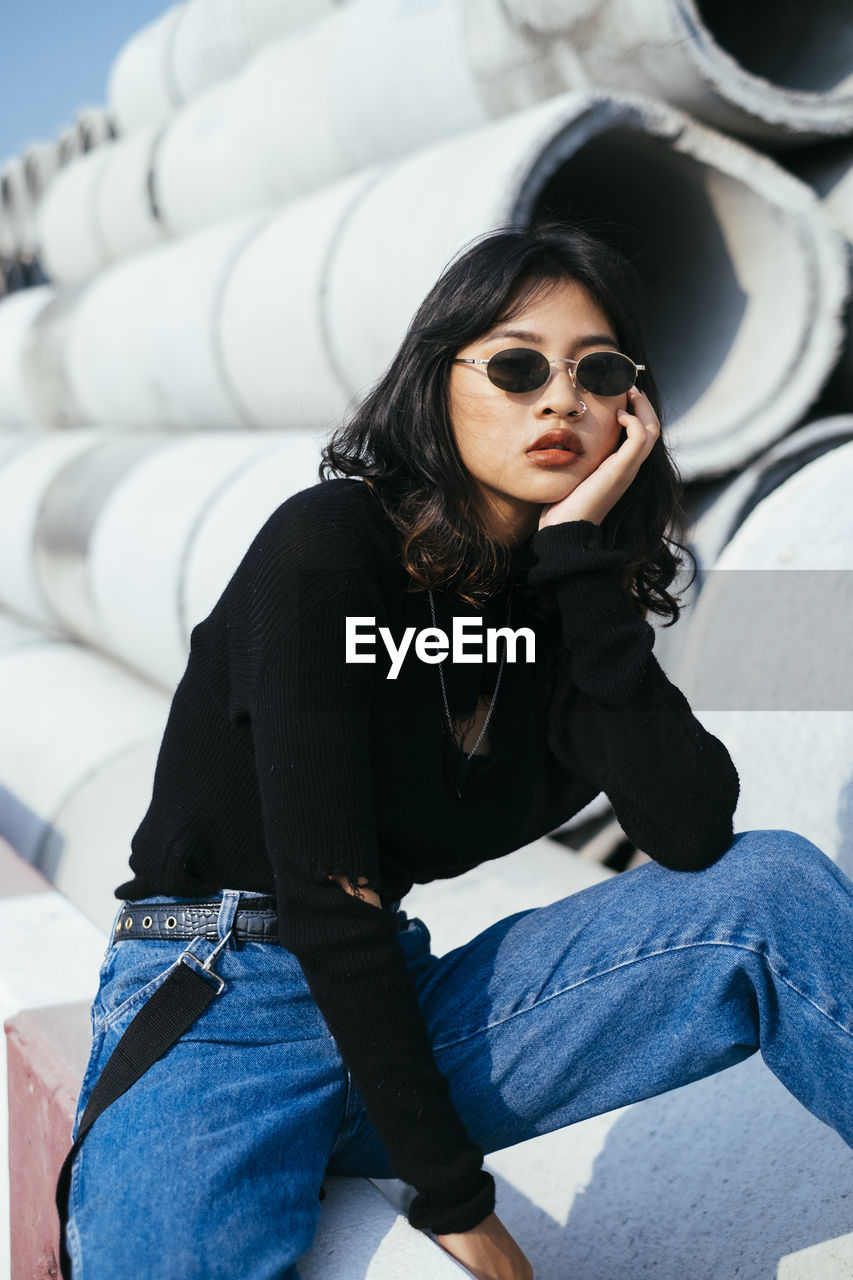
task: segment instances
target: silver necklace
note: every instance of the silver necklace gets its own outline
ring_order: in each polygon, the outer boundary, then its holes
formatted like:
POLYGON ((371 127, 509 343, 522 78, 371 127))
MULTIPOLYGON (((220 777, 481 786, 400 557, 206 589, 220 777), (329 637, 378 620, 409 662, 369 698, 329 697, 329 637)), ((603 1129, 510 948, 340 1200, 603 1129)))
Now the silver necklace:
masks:
MULTIPOLYGON (((487 729, 492 713, 505 664, 508 643, 505 639, 495 686, 481 731, 471 751, 467 753, 466 760, 470 760, 475 753, 487 729)), ((451 735, 455 742, 455 734, 447 694, 442 662, 438 664, 438 668, 444 704, 451 735)), ((429 597, 433 626, 437 627, 433 592, 429 590, 429 597)), ((511 618, 512 598, 510 593, 508 604, 506 625, 508 629, 511 618)))

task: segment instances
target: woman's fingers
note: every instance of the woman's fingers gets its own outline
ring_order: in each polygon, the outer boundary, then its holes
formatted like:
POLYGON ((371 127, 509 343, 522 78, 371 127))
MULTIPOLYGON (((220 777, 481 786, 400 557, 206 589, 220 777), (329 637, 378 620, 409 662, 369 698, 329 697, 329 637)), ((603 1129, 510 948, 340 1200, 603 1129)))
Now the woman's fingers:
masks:
POLYGON ((584 519, 599 524, 634 480, 643 462, 651 451, 660 433, 660 423, 653 407, 646 395, 635 387, 628 392, 629 409, 618 411, 616 418, 625 433, 625 438, 565 499, 543 507, 538 528, 567 521, 584 519))
POLYGON ((533 1268, 517 1243, 493 1211, 479 1226, 467 1232, 435 1236, 441 1247, 465 1267, 476 1280, 534 1280, 533 1268))
POLYGON ((354 886, 351 879, 341 875, 329 875, 327 879, 337 881, 350 895, 367 901, 378 908, 382 908, 381 899, 375 891, 366 887, 367 881, 365 877, 359 877, 358 886, 354 886))
POLYGON ((627 432, 631 425, 643 431, 643 437, 637 436, 638 443, 648 446, 649 451, 660 434, 660 423, 650 402, 643 392, 634 387, 628 391, 628 397, 629 409, 618 411, 617 419, 627 432))

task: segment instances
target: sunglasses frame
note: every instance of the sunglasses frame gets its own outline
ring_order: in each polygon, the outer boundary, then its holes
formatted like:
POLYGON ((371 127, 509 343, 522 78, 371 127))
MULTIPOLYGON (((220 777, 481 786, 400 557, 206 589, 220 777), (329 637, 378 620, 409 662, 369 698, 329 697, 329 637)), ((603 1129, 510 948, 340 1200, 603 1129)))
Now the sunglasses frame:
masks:
MULTIPOLYGON (((573 389, 578 390, 577 369, 586 357, 606 354, 618 356, 632 365, 635 371, 634 383, 639 372, 646 370, 645 364, 637 364, 624 353, 603 349, 599 351, 588 352, 578 360, 566 358, 556 358, 548 361, 549 369, 560 362, 574 367, 566 370, 572 381, 573 389)), ((463 363, 488 366, 492 360, 511 351, 529 351, 546 359, 543 353, 533 348, 506 348, 488 358, 454 358, 454 363, 463 363)), ((506 392, 510 394, 527 394, 531 391, 538 390, 548 385, 553 375, 551 371, 542 382, 521 392, 506 392)), ((602 395, 587 387, 581 382, 580 387, 590 395, 602 395)), ((494 381, 486 368, 490 382, 502 390, 507 390, 494 381)))

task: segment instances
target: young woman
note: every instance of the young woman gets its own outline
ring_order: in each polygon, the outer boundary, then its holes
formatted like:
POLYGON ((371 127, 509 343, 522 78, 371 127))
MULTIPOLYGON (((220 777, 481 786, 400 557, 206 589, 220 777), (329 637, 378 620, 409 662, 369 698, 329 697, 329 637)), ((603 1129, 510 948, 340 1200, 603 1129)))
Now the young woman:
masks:
POLYGON ((401 1178, 415 1190, 408 1217, 481 1280, 528 1279, 533 1269, 495 1212, 495 1187, 483 1154, 719 1071, 759 1050, 786 1088, 853 1146, 852 883, 813 843, 787 830, 732 831, 739 780, 726 748, 700 724, 655 660, 648 611, 678 619, 672 583, 683 527, 678 478, 660 433, 658 398, 638 331, 635 279, 615 252, 575 229, 497 231, 478 240, 448 267, 423 303, 385 376, 324 449, 320 483, 285 500, 263 525, 209 616, 195 627, 162 742, 150 805, 138 830, 92 1012, 93 1042, 74 1129, 121 1035, 177 975, 199 970, 210 1001, 178 1039, 98 1116, 73 1159, 66 1243, 75 1280, 103 1280, 129 1268, 158 1280, 192 1276, 293 1280, 317 1230, 324 1173, 401 1178), (400 908, 411 885, 459 874, 555 830, 604 790, 627 836, 653 860, 541 909, 516 912, 444 956, 432 955, 427 925, 400 908))

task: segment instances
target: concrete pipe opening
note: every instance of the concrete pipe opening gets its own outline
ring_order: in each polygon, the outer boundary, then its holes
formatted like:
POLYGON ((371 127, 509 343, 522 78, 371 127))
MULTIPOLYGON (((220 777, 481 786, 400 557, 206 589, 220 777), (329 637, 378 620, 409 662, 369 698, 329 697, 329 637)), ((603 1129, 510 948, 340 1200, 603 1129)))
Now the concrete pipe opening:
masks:
POLYGON ((733 5, 730 0, 696 0, 696 9, 703 23, 718 45, 746 71, 792 91, 838 95, 853 89, 853 29, 849 0, 812 0, 805 18, 800 0, 753 0, 749 5, 733 5))
POLYGON ((644 285, 645 314, 642 318, 651 367, 662 394, 666 421, 674 423, 684 477, 721 474, 742 463, 786 429, 812 401, 832 362, 832 351, 822 355, 820 373, 801 357, 820 306, 810 258, 822 256, 802 235, 805 212, 791 192, 776 183, 780 170, 732 171, 673 147, 672 141, 618 122, 577 145, 569 134, 553 140, 530 171, 516 217, 535 223, 552 218, 580 224, 617 247, 636 265, 644 285))

